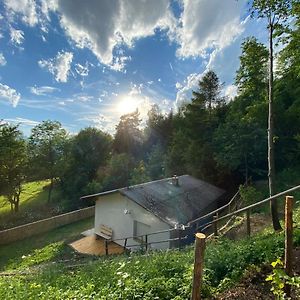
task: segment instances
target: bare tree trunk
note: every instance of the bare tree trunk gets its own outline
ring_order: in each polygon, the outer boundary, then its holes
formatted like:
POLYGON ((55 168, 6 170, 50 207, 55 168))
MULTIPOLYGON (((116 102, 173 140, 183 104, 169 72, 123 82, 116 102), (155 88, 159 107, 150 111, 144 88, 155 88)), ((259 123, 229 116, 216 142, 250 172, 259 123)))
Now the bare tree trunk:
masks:
MULTIPOLYGON (((268 100, 269 105, 268 126, 268 172, 269 194, 271 197, 274 193, 274 182, 275 173, 274 150, 274 141, 273 139, 274 135, 273 131, 274 127, 273 120, 273 25, 269 21, 269 102, 268 100)), ((274 230, 280 230, 282 229, 279 221, 278 212, 277 199, 270 201, 270 206, 273 225, 274 230)))

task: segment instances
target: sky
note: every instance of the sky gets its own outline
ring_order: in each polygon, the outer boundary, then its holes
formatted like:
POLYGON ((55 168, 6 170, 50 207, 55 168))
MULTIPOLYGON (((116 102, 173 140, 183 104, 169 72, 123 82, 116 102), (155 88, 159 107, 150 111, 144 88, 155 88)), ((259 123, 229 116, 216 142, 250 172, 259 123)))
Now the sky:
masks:
POLYGON ((17 123, 26 135, 30 135, 30 129, 43 120, 57 120, 72 134, 88 126, 94 126, 106 132, 113 133, 121 115, 138 109, 143 120, 147 118, 147 112, 153 104, 158 104, 164 114, 190 100, 192 90, 196 90, 198 82, 208 69, 215 71, 223 84, 223 93, 230 99, 238 93, 234 83, 235 73, 239 66, 239 57, 241 53, 241 44, 246 37, 253 36, 266 43, 267 35, 263 21, 250 18, 246 0, 59 0, 0 0, 0 118, 1 122, 17 123))

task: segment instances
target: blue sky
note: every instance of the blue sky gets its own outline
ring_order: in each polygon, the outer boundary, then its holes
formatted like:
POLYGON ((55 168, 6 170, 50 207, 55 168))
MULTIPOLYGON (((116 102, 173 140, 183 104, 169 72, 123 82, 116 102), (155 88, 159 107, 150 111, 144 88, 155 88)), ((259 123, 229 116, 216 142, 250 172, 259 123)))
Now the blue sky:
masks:
POLYGON ((142 118, 146 118, 147 112, 154 103, 158 104, 164 113, 190 99, 191 90, 196 89, 198 81, 208 69, 213 69, 224 83, 224 92, 229 98, 235 95, 234 76, 239 64, 240 46, 245 37, 254 35, 261 41, 266 41, 267 33, 261 21, 249 19, 246 0, 103 0, 51 0, 45 1, 23 0, 1 0, 0 5, 0 120, 18 124, 27 136, 32 127, 43 120, 51 119, 60 121, 69 132, 74 133, 87 126, 95 126, 112 134, 121 115, 138 108, 142 118))

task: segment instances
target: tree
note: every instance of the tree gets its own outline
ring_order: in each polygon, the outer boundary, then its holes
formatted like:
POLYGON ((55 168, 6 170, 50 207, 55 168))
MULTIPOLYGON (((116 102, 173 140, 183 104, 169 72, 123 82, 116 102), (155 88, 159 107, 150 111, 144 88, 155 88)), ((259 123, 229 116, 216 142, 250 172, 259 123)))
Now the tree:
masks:
POLYGON ((254 37, 250 37, 245 40, 242 44, 242 54, 240 57, 240 66, 236 74, 235 82, 238 87, 240 93, 241 93, 251 100, 260 100, 265 97, 267 88, 267 80, 268 72, 267 68, 268 58, 268 51, 265 46, 257 41, 254 37))
MULTIPOLYGON (((267 27, 269 35, 269 94, 268 101, 269 105, 268 126, 268 171, 269 193, 271 197, 274 193, 274 179, 275 175, 274 150, 274 135, 273 128, 274 130, 273 117, 273 89, 274 73, 273 75, 274 51, 273 46, 274 40, 274 36, 276 32, 280 32, 286 23, 290 15, 289 13, 291 9, 292 4, 292 0, 252 0, 252 16, 259 18, 263 18, 267 20, 267 27)), ((273 200, 271 203, 271 209, 272 219, 274 230, 280 230, 281 227, 278 216, 277 200, 273 200)))
POLYGON ((197 91, 193 91, 193 97, 194 101, 200 100, 204 104, 206 108, 208 108, 209 113, 211 113, 213 105, 214 106, 221 105, 223 101, 224 103, 224 98, 220 96, 220 95, 222 84, 221 84, 217 75, 214 71, 210 70, 199 80, 199 90, 197 91))
POLYGON ((64 171, 62 175, 62 187, 69 200, 71 200, 74 207, 78 204, 77 201, 84 192, 91 191, 98 188, 100 189, 101 185, 97 183, 98 171, 106 165, 110 157, 112 139, 110 135, 103 132, 96 128, 88 127, 83 129, 75 136, 70 141, 66 151, 64 160, 65 162, 64 171))
POLYGON ((127 154, 137 158, 141 157, 142 151, 142 147, 141 149, 143 139, 142 138, 142 133, 139 128, 141 121, 139 118, 139 113, 137 109, 135 112, 121 116, 118 124, 116 127, 116 132, 115 137, 113 143, 113 148, 114 152, 119 154, 123 153, 127 153, 127 154))
POLYGON ((40 178, 46 179, 50 179, 50 184, 48 194, 48 202, 52 201, 51 200, 51 195, 55 178, 59 176, 60 172, 59 164, 63 156, 63 152, 65 143, 67 138, 66 130, 62 128, 61 124, 57 121, 52 121, 48 120, 41 123, 37 125, 32 129, 30 138, 29 139, 29 155, 32 165, 36 168, 33 168, 39 175, 40 178))
POLYGON ((25 171, 27 159, 26 158, 26 144, 24 139, 20 131, 17 126, 13 125, 1 124, 0 129, 0 190, 1 194, 6 196, 8 201, 11 205, 11 211, 18 212, 19 208, 20 195, 22 190, 22 185, 25 179, 25 171))

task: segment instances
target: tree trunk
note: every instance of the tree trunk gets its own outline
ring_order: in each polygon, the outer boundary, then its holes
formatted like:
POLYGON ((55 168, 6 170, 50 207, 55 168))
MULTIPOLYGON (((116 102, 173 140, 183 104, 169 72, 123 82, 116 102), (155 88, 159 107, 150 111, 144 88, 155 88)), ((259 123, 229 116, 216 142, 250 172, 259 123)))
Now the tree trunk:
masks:
POLYGON ((19 210, 19 201, 15 201, 14 204, 14 211, 16 214, 19 210))
POLYGON ((53 177, 51 177, 50 188, 49 186, 48 196, 48 200, 47 200, 49 204, 51 201, 51 197, 53 186, 53 181, 54 181, 53 177))
MULTIPOLYGON (((274 193, 274 183, 275 171, 274 166, 275 168, 274 155, 274 141, 273 139, 274 135, 273 131, 274 127, 273 122, 273 26, 270 21, 269 26, 269 97, 268 102, 269 106, 268 125, 268 172, 269 194, 271 197, 274 193)), ((278 216, 278 212, 277 199, 270 201, 270 206, 273 225, 274 230, 282 230, 279 220, 278 216)))

